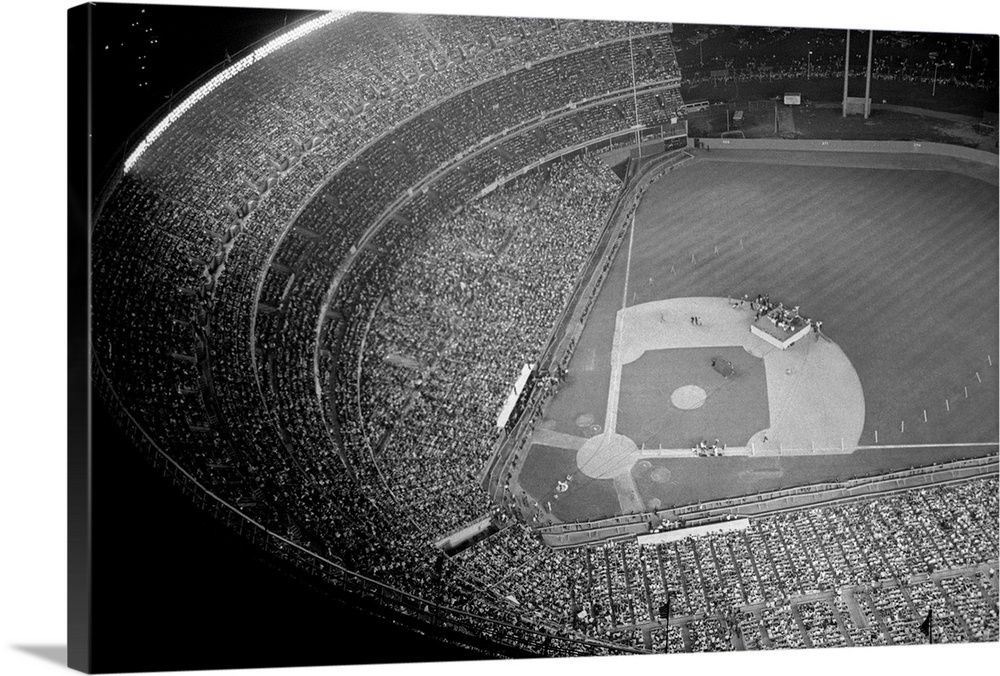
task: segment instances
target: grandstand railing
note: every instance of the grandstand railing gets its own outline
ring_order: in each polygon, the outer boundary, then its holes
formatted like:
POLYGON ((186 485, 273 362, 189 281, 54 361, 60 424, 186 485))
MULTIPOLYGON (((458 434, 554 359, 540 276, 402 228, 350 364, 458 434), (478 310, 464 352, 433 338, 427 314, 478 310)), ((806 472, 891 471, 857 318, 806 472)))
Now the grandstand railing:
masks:
POLYGON ((714 501, 659 511, 657 515, 666 520, 682 520, 692 524, 713 521, 733 515, 746 516, 758 516, 776 511, 805 508, 845 500, 853 500, 879 493, 886 493, 940 483, 969 480, 998 472, 998 455, 991 455, 965 459, 872 476, 850 479, 840 482, 827 482, 714 501))
POLYGON ((616 143, 632 141, 638 131, 643 142, 651 140, 668 140, 674 138, 687 138, 687 120, 680 120, 677 124, 663 125, 646 125, 634 130, 614 132, 567 147, 542 158, 504 177, 487 186, 480 192, 481 196, 519 177, 554 161, 580 151, 595 152, 601 151, 605 142, 610 146, 616 143))
POLYGON ((637 524, 646 525, 649 519, 649 514, 626 514, 606 518, 573 522, 568 522, 539 527, 535 531, 541 534, 562 534, 582 531, 625 526, 632 526, 637 524))
MULTIPOLYGON (((807 502, 797 502, 791 497, 784 499, 789 503, 784 505, 762 504, 760 511, 740 512, 740 517, 761 518, 779 513, 826 507, 900 493, 905 493, 917 488, 953 485, 977 480, 997 473, 995 468, 991 470, 982 470, 963 475, 949 477, 929 476, 927 481, 899 482, 878 482, 890 484, 883 486, 875 484, 870 491, 854 493, 847 490, 824 493, 807 502)), ((699 525, 719 521, 718 516, 691 520, 690 525, 699 525)))

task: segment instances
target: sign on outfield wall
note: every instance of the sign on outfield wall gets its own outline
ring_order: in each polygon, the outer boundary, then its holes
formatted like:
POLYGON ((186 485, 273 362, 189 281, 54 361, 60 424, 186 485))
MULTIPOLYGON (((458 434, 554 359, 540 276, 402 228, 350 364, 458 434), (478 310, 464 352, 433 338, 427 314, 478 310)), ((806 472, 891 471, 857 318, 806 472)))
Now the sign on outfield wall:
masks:
POLYGON ((866 100, 870 109, 870 103, 871 99, 866 99, 863 97, 847 97, 845 105, 845 115, 864 115, 866 108, 866 100))
POLYGON ((784 93, 784 105, 801 105, 801 93, 784 93))

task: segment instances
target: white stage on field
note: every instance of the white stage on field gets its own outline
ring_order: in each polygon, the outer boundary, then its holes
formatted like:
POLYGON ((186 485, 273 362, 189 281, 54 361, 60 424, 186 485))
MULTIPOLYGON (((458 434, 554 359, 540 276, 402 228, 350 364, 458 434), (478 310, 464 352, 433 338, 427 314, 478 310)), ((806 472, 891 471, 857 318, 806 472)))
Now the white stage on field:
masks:
POLYGON ((778 348, 783 350, 790 347, 810 332, 811 328, 810 324, 805 321, 801 322, 801 326, 794 326, 788 329, 784 329, 778 326, 765 315, 751 323, 750 331, 753 335, 778 348))

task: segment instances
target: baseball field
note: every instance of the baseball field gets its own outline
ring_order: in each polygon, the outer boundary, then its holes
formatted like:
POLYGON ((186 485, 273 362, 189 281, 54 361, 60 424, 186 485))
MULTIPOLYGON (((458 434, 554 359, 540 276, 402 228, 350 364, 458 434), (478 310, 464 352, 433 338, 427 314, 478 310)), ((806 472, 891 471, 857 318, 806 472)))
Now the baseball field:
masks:
POLYGON ((571 521, 870 474, 996 451, 998 436, 998 192, 996 174, 964 161, 918 155, 712 150, 656 182, 646 192, 579 341, 564 383, 534 433, 516 479, 529 496, 557 519, 571 521), (748 334, 753 312, 729 300, 763 293, 823 325, 784 351, 748 334), (719 444, 719 455, 698 456, 691 448, 701 441, 719 444), (710 366, 714 358, 734 365, 728 377, 710 366))

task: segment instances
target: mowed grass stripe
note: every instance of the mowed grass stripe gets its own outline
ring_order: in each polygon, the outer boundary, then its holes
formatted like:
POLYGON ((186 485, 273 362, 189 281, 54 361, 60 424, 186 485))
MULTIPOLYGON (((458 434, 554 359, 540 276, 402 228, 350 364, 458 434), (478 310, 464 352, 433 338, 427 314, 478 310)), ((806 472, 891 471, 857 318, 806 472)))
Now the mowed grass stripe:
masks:
POLYGON ((746 176, 737 174, 734 180, 736 185, 731 199, 734 205, 734 212, 739 220, 738 226, 734 226, 732 234, 736 235, 737 241, 750 235, 756 230, 757 224, 753 222, 752 215, 764 211, 773 200, 778 184, 776 179, 762 186, 757 186, 746 176))
MULTIPOLYGON (((889 257, 881 259, 880 264, 885 284, 881 285, 888 288, 897 288, 898 284, 915 273, 940 256, 941 248, 928 248, 922 240, 917 238, 903 238, 878 244, 877 239, 889 236, 881 228, 875 227, 868 230, 863 239, 859 238, 853 248, 864 247, 874 252, 881 251, 890 252, 889 257)), ((894 293, 872 298, 872 310, 882 310, 888 303, 898 303, 899 295, 894 293)), ((909 197, 905 195, 897 195, 897 200, 888 200, 883 211, 900 211, 899 203, 909 203, 909 197)), ((860 251, 847 258, 861 257, 860 251)), ((940 240, 940 247, 947 247, 947 242, 940 240)))
MULTIPOLYGON (((695 196, 679 200, 675 212, 669 216, 676 236, 672 241, 676 250, 669 263, 682 270, 691 265, 689 256, 682 259, 676 254, 680 251, 701 250, 700 262, 690 268, 698 271, 699 279, 705 281, 705 263, 715 266, 735 262, 741 265, 780 265, 787 270, 790 262, 803 271, 811 265, 808 260, 792 255, 794 248, 801 245, 797 238, 810 233, 794 229, 777 232, 776 227, 784 228, 796 210, 809 203, 817 213, 826 214, 825 223, 832 223, 837 218, 825 207, 836 204, 838 196, 824 189, 818 181, 813 188, 800 191, 783 190, 781 194, 770 197, 759 189, 753 204, 760 211, 756 211, 743 200, 744 194, 756 192, 744 190, 746 178, 736 177, 740 181, 726 204, 738 205, 723 215, 729 217, 738 208, 744 221, 755 221, 757 237, 741 235, 737 232, 722 232, 714 235, 715 245, 699 234, 706 233, 712 238, 712 229, 719 231, 724 218, 713 215, 720 209, 707 210, 702 207, 703 214, 692 213, 689 203, 704 202, 695 196), (744 236, 744 250, 739 249, 739 239, 744 236), (675 226, 679 219, 687 222, 675 226), (719 254, 715 255, 715 246, 719 246, 719 254)), ((720 295, 754 291, 739 283, 752 275, 734 275, 716 291, 720 295)), ((683 189, 684 185, 675 185, 673 189, 683 189)), ((832 237, 836 233, 823 233, 832 237)), ((656 249, 644 247, 648 252, 656 249)))
MULTIPOLYGON (((828 199, 810 205, 809 213, 793 214, 796 222, 776 223, 776 227, 783 227, 786 231, 774 233, 789 247, 795 247, 797 252, 785 258, 799 260, 808 267, 808 273, 797 278, 805 281, 814 277, 817 273, 828 278, 823 281, 829 285, 844 281, 842 266, 838 261, 839 256, 825 260, 803 253, 810 251, 832 251, 835 243, 844 237, 843 227, 833 227, 843 220, 842 214, 843 208, 849 206, 854 198, 847 190, 830 190, 825 188, 828 199), (810 223, 812 227, 801 227, 797 224, 804 222, 810 223)), ((816 175, 812 177, 817 185, 828 186, 829 176, 816 175)), ((836 175, 843 176, 843 172, 832 172, 836 175)))
MULTIPOLYGON (((760 230, 760 224, 749 223, 757 212, 745 201, 744 196, 756 192, 757 196, 751 205, 760 209, 760 213, 773 217, 773 209, 769 215, 764 206, 779 204, 788 209, 796 208, 785 204, 786 200, 780 202, 763 190, 747 190, 747 178, 734 171, 734 166, 723 165, 737 182, 733 190, 723 199, 703 199, 696 194, 702 182, 713 180, 705 176, 697 176, 691 185, 678 184, 677 189, 686 191, 689 196, 671 216, 682 221, 672 220, 673 225, 678 226, 678 248, 685 251, 700 245, 703 252, 709 248, 706 244, 717 238, 727 238, 735 235, 737 247, 741 233, 751 229, 751 235, 760 230)), ((800 194, 794 196, 796 203, 805 203, 813 196, 800 194)), ((701 167, 703 173, 712 166, 707 164, 701 167)))
MULTIPOLYGON (((872 287, 879 294, 872 298, 868 307, 872 314, 880 313, 900 303, 917 303, 934 302, 925 296, 908 292, 904 282, 920 275, 932 275, 940 281, 944 277, 938 270, 948 249, 948 243, 943 241, 925 243, 922 239, 915 238, 902 242, 879 243, 873 239, 864 242, 874 250, 881 249, 897 248, 896 255, 886 259, 880 267, 881 275, 880 284, 872 287), (893 293, 884 293, 886 289, 893 290, 893 293)), ((939 291, 943 286, 939 283, 933 286, 939 291)))
MULTIPOLYGON (((793 281, 814 279, 817 271, 833 272, 835 261, 819 264, 813 256, 801 254, 803 250, 813 249, 819 251, 830 250, 843 235, 835 226, 839 218, 834 208, 841 199, 838 195, 829 192, 828 199, 814 205, 814 228, 793 227, 790 231, 776 233, 776 239, 785 245, 778 250, 785 268, 785 274, 793 281)), ((832 275, 827 283, 832 284, 844 275, 832 275)), ((799 299, 789 298, 790 303, 800 304, 799 299)), ((776 227, 782 227, 779 222, 776 227)))
MULTIPOLYGON (((809 215, 789 212, 778 212, 789 214, 784 219, 777 215, 769 220, 768 231, 770 241, 765 248, 771 255, 772 261, 768 261, 768 265, 775 265, 793 286, 810 287, 815 285, 819 276, 828 288, 842 279, 844 275, 835 269, 839 266, 836 260, 822 261, 805 252, 831 250, 835 243, 843 237, 843 232, 835 226, 839 220, 838 208, 843 202, 843 195, 835 191, 825 190, 823 197, 817 202, 811 202, 808 207, 809 215), (812 220, 812 227, 801 227, 800 222, 812 220)), ((826 183, 819 177, 814 177, 806 191, 814 195, 826 183), (818 188, 810 190, 813 184, 818 188)), ((789 302, 801 304, 803 298, 793 292, 792 297, 783 298, 789 302)))
MULTIPOLYGON (((960 270, 969 270, 970 266, 955 265, 953 260, 960 260, 974 254, 977 249, 989 241, 989 236, 981 229, 972 233, 969 246, 957 246, 953 238, 918 236, 906 239, 901 242, 901 247, 905 247, 904 253, 896 267, 888 272, 888 282, 893 283, 901 282, 904 277, 924 272, 934 277, 937 281, 936 287, 940 293, 945 295, 955 292, 959 287, 964 286, 960 270)), ((977 268, 979 274, 990 272, 977 268)), ((960 243, 965 244, 964 238, 960 243)))
MULTIPOLYGON (((902 330, 912 338, 901 344, 900 358, 910 369, 919 365, 919 378, 913 377, 916 387, 911 396, 915 404, 932 397, 926 388, 919 385, 932 382, 939 387, 948 386, 946 381, 952 365, 949 360, 939 360, 942 344, 948 342, 949 321, 941 321, 940 313, 926 313, 926 308, 950 304, 963 290, 955 286, 952 272, 954 253, 949 241, 933 228, 914 228, 913 236, 895 240, 889 245, 897 251, 890 265, 885 265, 886 273, 877 288, 891 290, 898 289, 900 293, 883 293, 872 301, 871 314, 876 315, 895 313, 909 315, 908 325, 902 330), (934 280, 929 284, 915 284, 909 290, 904 282, 923 279, 934 280)), ((919 223, 921 218, 919 201, 914 200, 899 216, 898 221, 919 223)), ((940 193, 927 184, 916 187, 923 190, 933 199, 940 198, 940 193)), ((898 202, 908 202, 909 196, 904 193, 898 193, 898 202)), ((900 401, 898 406, 891 406, 894 411, 907 408, 904 401, 900 401)), ((896 375, 879 368, 883 377, 892 377, 896 375)), ((911 409, 922 413, 922 409, 912 405, 911 409)), ((873 338, 884 338, 876 334, 873 338)))
MULTIPOLYGON (((891 288, 901 288, 904 281, 922 273, 935 274, 950 246, 944 241, 925 245, 923 241, 915 238, 909 242, 909 255, 900 256, 897 262, 886 266, 884 277, 884 286, 891 288)), ((900 294, 885 295, 873 304, 872 309, 882 311, 888 304, 898 302, 901 298, 924 302, 931 300, 926 298, 917 299, 915 294, 908 294, 903 286, 900 294)))

